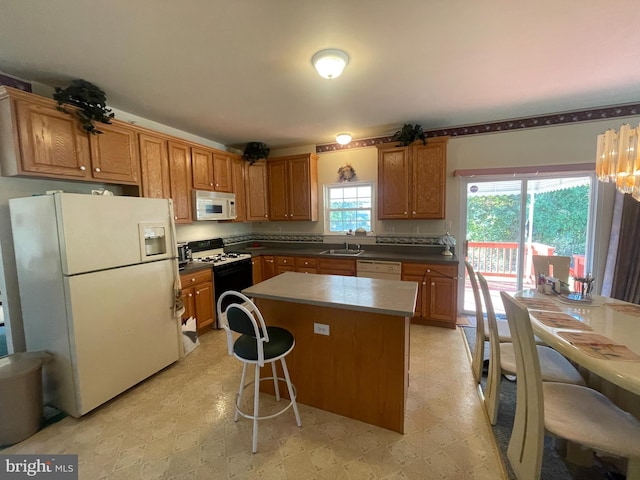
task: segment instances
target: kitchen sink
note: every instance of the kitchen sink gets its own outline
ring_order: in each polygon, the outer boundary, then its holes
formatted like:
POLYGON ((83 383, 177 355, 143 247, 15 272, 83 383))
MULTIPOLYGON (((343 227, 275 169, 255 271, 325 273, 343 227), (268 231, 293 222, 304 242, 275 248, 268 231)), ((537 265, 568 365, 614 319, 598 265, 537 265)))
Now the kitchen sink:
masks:
POLYGON ((332 249, 330 250, 326 250, 319 253, 329 255, 356 256, 361 254, 365 251, 364 250, 358 249, 332 249))

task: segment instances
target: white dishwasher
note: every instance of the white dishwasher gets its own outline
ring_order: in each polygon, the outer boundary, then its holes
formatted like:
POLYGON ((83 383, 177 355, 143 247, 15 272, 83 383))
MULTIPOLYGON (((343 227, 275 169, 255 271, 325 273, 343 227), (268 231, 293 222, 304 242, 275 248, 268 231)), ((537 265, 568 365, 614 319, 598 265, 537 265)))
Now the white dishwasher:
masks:
POLYGON ((356 277, 362 277, 380 279, 397 280, 401 280, 401 262, 368 260, 357 260, 356 277))

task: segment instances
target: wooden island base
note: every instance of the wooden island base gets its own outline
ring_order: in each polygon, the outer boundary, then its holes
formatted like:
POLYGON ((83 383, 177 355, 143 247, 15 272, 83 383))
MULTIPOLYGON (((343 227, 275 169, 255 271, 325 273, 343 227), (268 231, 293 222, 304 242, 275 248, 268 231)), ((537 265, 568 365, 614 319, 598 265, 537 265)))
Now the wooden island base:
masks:
MULTIPOLYGON (((296 386, 298 402, 398 432, 404 434, 404 417, 408 386, 409 352, 409 317, 320 306, 261 298, 256 298, 256 302, 268 325, 279 326, 287 329, 294 335, 296 344, 292 352, 286 359, 292 382, 296 386), (314 322, 329 326, 329 335, 314 333, 314 322)), ((273 393, 273 385, 269 382, 262 382, 261 388, 266 392, 273 393)), ((271 376, 269 368, 263 370, 262 376, 271 376)))

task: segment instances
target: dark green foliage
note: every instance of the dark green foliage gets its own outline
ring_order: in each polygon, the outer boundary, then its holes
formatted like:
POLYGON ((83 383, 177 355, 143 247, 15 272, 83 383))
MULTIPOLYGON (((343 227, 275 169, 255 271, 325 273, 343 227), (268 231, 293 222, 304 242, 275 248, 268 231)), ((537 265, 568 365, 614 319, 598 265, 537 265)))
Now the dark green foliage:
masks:
POLYGON ((396 132, 393 137, 393 141, 399 141, 400 145, 397 146, 408 146, 416 140, 422 140, 424 146, 426 143, 426 137, 421 125, 417 124, 414 126, 410 124, 404 124, 401 130, 396 132))
POLYGON ((105 92, 93 84, 81 79, 71 81, 70 85, 64 89, 56 87, 53 97, 58 103, 57 109, 66 113, 71 113, 61 105, 68 104, 77 107, 76 114, 80 120, 83 129, 92 134, 101 134, 102 132, 96 128, 93 122, 98 121, 106 124, 110 124, 114 114, 106 105, 106 96, 105 92))
MULTIPOLYGON (((585 185, 537 194, 534 199, 532 242, 555 246, 555 255, 563 255, 584 254, 586 249, 585 242, 589 200, 589 186, 585 185)), ((473 241, 497 241, 517 242, 519 234, 520 195, 491 195, 483 196, 469 197, 468 240, 473 241)), ((527 208, 529 208, 530 197, 527 198, 527 208)))
POLYGON ((242 158, 246 160, 251 164, 255 163, 257 160, 264 159, 268 158, 270 152, 270 148, 266 144, 262 142, 249 142, 246 146, 242 158))

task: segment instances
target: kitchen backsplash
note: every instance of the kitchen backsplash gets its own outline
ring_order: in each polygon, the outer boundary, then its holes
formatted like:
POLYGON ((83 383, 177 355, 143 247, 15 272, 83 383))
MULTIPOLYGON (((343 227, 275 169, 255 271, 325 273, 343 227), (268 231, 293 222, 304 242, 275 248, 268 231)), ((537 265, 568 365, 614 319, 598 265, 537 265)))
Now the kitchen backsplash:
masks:
MULTIPOLYGON (((250 242, 268 241, 275 242, 294 242, 317 243, 323 243, 324 236, 321 234, 299 233, 264 233, 252 232, 248 233, 223 236, 225 245, 233 245, 241 243, 250 242)), ((376 244, 393 245, 441 245, 441 235, 401 234, 381 234, 376 237, 376 244)), ((344 236, 345 240, 357 242, 358 236, 344 236)))

